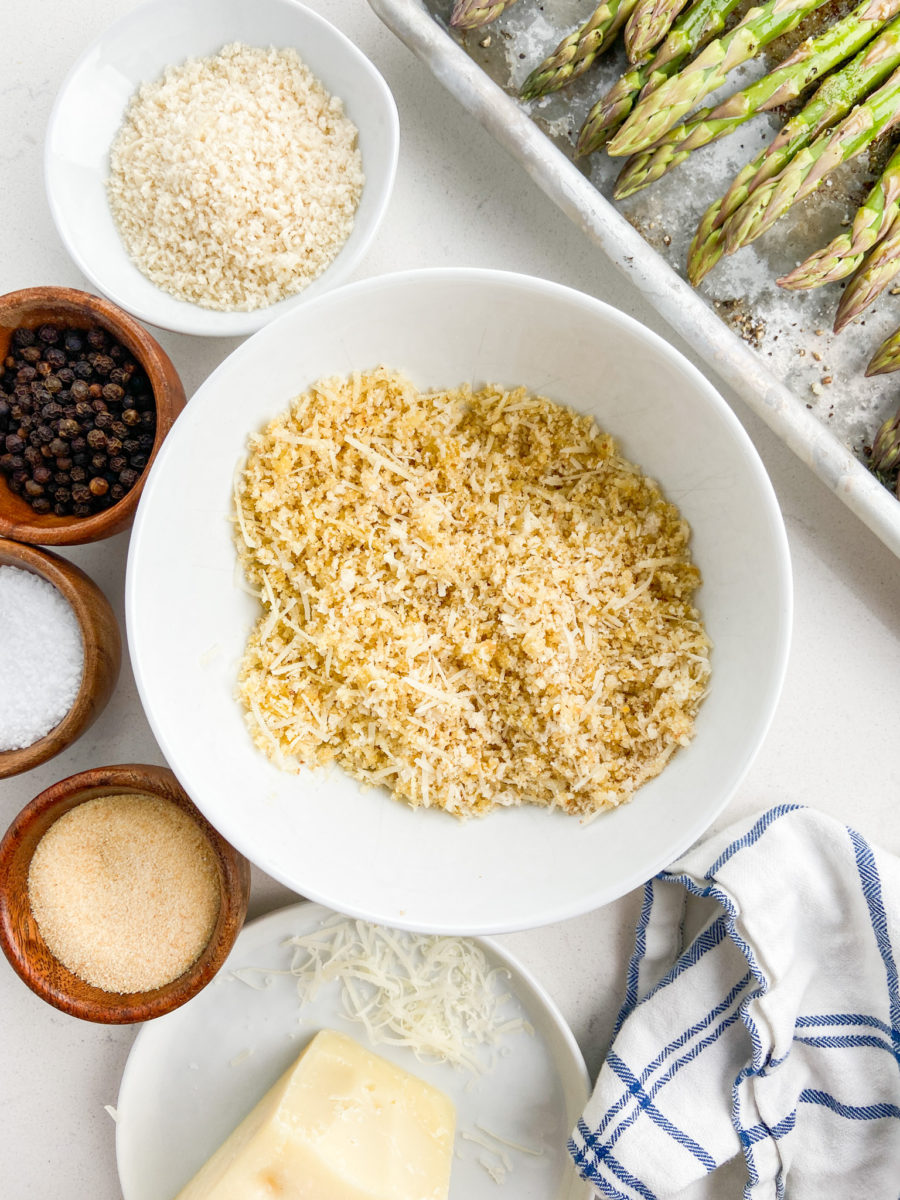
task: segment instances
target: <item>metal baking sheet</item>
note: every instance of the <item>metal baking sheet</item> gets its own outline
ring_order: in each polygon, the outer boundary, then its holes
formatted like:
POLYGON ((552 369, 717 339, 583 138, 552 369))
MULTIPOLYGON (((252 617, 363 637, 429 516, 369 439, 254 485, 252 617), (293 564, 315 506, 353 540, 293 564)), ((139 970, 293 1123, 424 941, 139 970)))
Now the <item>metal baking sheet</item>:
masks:
MULTIPOLYGON (((451 0, 368 0, 379 18, 424 61, 449 91, 513 154, 547 195, 597 244, 703 358, 896 555, 900 556, 900 503, 863 465, 865 451, 879 425, 896 408, 898 388, 893 376, 866 381, 863 368, 877 345, 900 321, 900 299, 889 294, 838 338, 830 333, 839 290, 833 286, 800 293, 780 290, 773 280, 830 239, 854 213, 872 177, 866 157, 834 174, 831 187, 823 187, 756 243, 721 263, 695 291, 682 273, 688 244, 702 212, 725 188, 741 165, 755 155, 781 124, 775 116, 759 116, 731 136, 692 155, 687 163, 619 205, 609 199, 619 164, 603 153, 573 162, 573 141, 590 106, 621 72, 625 57, 611 52, 567 89, 528 105, 517 100, 517 91, 528 72, 589 14, 593 2, 586 0, 520 0, 489 27, 462 36, 448 29, 451 0)), ((764 68, 758 63, 734 73, 722 95, 745 83, 764 68)))

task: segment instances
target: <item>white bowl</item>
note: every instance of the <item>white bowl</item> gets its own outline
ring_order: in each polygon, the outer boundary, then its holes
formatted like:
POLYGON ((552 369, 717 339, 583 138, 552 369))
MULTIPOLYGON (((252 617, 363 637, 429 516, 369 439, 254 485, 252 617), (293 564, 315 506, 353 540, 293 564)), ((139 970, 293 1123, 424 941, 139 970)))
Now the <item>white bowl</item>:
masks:
POLYGON ((792 618, 790 566, 782 518, 760 459, 730 409, 700 374, 666 343, 628 317, 588 296, 538 279, 481 270, 430 270, 382 277, 351 285, 289 314, 241 346, 206 380, 171 431, 147 481, 133 529, 127 570, 126 615, 132 662, 144 707, 167 760, 196 804, 224 836, 260 867, 295 890, 346 913, 416 930, 475 934, 531 927, 588 911, 633 889, 687 848, 715 818, 745 774, 771 720, 784 674, 792 618), (338 770, 289 774, 278 770, 252 744, 234 693, 238 663, 259 608, 237 579, 229 513, 233 473, 246 452, 246 436, 285 409, 289 400, 319 378, 382 364, 404 370, 421 387, 448 387, 464 381, 523 385, 592 415, 663 488, 693 526, 693 556, 704 576, 699 602, 714 648, 710 691, 698 715, 695 740, 627 805, 583 825, 576 817, 529 807, 501 810, 462 823, 440 811, 411 809, 377 790, 364 790, 338 770))
POLYGON ((45 181, 50 210, 61 238, 81 271, 98 289, 137 318, 166 329, 205 336, 241 336, 256 331, 276 317, 315 298, 347 278, 367 250, 384 215, 393 186, 399 146, 399 129, 395 101, 380 74, 351 41, 316 13, 291 0, 151 0, 114 24, 82 55, 62 85, 49 120, 45 145, 45 181), (294 48, 330 93, 340 98, 358 131, 366 182, 351 235, 331 265, 303 291, 276 304, 249 312, 217 312, 173 297, 146 278, 130 260, 113 221, 106 194, 110 147, 136 86, 157 79, 166 68, 194 56, 209 56, 234 40, 261 47, 294 48))

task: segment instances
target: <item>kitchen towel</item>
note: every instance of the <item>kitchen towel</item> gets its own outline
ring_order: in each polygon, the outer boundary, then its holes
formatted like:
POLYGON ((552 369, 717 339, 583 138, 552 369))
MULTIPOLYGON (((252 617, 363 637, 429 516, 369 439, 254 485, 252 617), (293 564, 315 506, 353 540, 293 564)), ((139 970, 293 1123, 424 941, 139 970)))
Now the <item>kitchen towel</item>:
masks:
POLYGON ((568 1145, 580 1172, 603 1196, 623 1200, 647 1200, 673 1196, 741 1152, 746 1162, 745 1200, 899 1200, 900 1185, 900 859, 874 847, 852 829, 812 809, 785 804, 748 819, 696 846, 646 886, 626 981, 626 997, 594 1093, 568 1145))

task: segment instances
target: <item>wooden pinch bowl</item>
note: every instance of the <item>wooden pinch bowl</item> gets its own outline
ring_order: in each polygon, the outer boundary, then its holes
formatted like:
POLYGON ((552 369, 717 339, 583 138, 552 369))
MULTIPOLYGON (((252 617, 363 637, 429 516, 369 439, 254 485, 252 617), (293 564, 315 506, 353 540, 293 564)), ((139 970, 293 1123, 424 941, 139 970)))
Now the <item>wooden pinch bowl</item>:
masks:
POLYGON ((12 776, 37 766, 53 757, 75 741, 88 728, 104 709, 114 690, 121 664, 121 639, 118 623, 107 598, 96 584, 78 567, 57 555, 37 548, 0 538, 0 566, 9 566, 31 572, 55 586, 72 608, 80 628, 84 652, 84 662, 81 684, 70 710, 52 730, 29 746, 0 752, 0 778, 12 776))
POLYGON ((99 1023, 122 1024, 142 1022, 170 1012, 190 999, 211 981, 225 961, 245 920, 250 888, 250 864, 204 819, 168 769, 150 765, 125 764, 90 769, 58 782, 37 796, 17 815, 0 843, 0 947, 19 976, 43 1000, 74 1017, 99 1023), (68 970, 48 949, 32 912, 28 895, 28 875, 33 853, 44 834, 57 819, 83 802, 99 796, 127 793, 148 794, 170 801, 190 815, 204 833, 216 862, 220 893, 219 914, 208 944, 184 974, 155 990, 125 994, 107 992, 88 983, 68 970))
POLYGON ((0 296, 0 363, 7 356, 12 333, 18 327, 36 328, 44 323, 54 323, 71 329, 102 328, 122 344, 146 372, 154 395, 156 414, 156 427, 154 444, 139 478, 121 500, 100 512, 85 517, 35 513, 24 498, 10 489, 4 475, 0 471, 0 535, 31 544, 74 545, 104 539, 129 527, 134 517, 145 479, 164 439, 186 401, 184 389, 172 362, 159 344, 138 322, 111 302, 86 292, 62 287, 45 286, 21 290, 0 296))

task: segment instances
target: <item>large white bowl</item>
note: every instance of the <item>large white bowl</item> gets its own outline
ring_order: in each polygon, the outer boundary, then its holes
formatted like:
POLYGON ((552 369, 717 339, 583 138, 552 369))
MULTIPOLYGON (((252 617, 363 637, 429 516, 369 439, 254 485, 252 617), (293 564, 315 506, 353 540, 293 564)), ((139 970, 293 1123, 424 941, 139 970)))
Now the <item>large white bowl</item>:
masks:
POLYGON ((634 321, 593 298, 542 280, 481 270, 431 270, 371 279, 325 296, 264 329, 233 353, 200 388, 168 437, 145 486, 131 538, 126 591, 127 632, 139 691, 162 750, 184 787, 211 822, 253 862, 297 891, 346 913, 421 931, 480 933, 531 927, 581 913, 618 897, 671 861, 706 829, 741 781, 766 731, 782 684, 790 635, 791 579, 784 529, 773 491, 751 443, 722 398, 676 351, 634 321), (289 400, 321 376, 379 365, 404 369, 420 387, 448 387, 464 381, 523 385, 593 415, 679 506, 693 528, 693 553, 705 580, 698 599, 714 646, 712 684, 697 721, 696 737, 631 803, 584 826, 574 817, 523 806, 462 823, 440 811, 413 810, 376 790, 364 791, 340 771, 281 773, 251 744, 234 691, 239 659, 259 610, 236 576, 230 520, 233 474, 246 449, 246 436, 285 409, 289 400))
POLYGON ((45 183, 51 213, 64 244, 82 272, 103 293, 138 318, 165 329, 206 336, 240 336, 254 332, 278 316, 322 294, 347 278, 368 248, 383 217, 393 186, 399 146, 398 116, 391 92, 377 70, 352 42, 320 16, 293 0, 150 0, 111 26, 78 60, 61 87, 48 123, 44 159, 45 183), (128 257, 114 223, 106 195, 110 148, 129 100, 139 84, 157 79, 165 69, 190 57, 211 55, 233 40, 259 47, 294 48, 331 94, 343 99, 346 113, 358 128, 365 183, 353 230, 332 264, 305 290, 274 305, 248 312, 219 312, 174 298, 146 278, 128 257))

